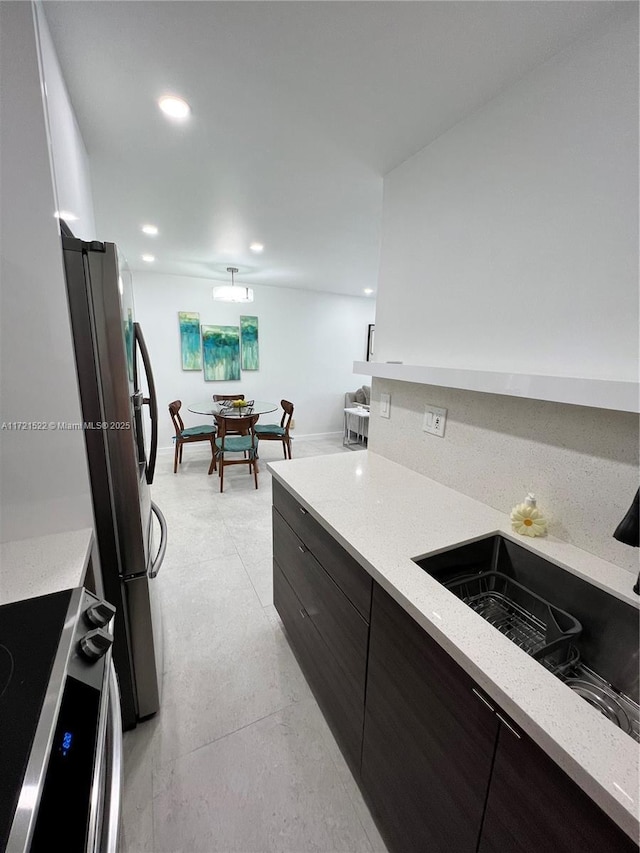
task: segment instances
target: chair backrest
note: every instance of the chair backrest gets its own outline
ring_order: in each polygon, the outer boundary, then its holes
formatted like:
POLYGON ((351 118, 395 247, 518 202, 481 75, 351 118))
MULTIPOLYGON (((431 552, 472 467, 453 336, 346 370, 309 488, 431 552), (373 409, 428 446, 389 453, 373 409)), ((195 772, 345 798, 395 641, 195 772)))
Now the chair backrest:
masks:
POLYGON ((222 450, 225 449, 224 445, 225 437, 227 433, 231 434, 235 436, 239 434, 247 434, 251 435, 252 443, 252 447, 255 447, 256 438, 254 428, 259 416, 256 415, 238 418, 226 418, 220 415, 214 415, 217 424, 218 438, 222 440, 222 450))
POLYGON ((184 429, 184 424, 179 414, 182 404, 180 400, 176 400, 168 405, 169 410, 177 437, 180 437, 184 429))
POLYGON ((281 406, 284 412, 281 421, 281 427, 285 429, 286 433, 288 434, 291 421, 294 410, 294 405, 290 402, 285 400, 281 400, 281 406))
POLYGON ((225 395, 213 394, 213 401, 216 402, 241 399, 243 400, 245 399, 244 394, 237 394, 225 395))

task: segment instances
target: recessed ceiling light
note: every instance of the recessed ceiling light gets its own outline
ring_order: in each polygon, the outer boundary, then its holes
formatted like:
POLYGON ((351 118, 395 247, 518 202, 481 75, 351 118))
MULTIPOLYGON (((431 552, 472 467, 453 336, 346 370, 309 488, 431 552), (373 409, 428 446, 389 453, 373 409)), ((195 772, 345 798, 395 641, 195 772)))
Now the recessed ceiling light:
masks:
POLYGON ((184 119, 190 114, 190 106, 186 101, 178 97, 172 96, 163 96, 158 100, 158 104, 161 110, 167 115, 172 118, 180 120, 184 119))
POLYGON ((62 219, 66 221, 77 221, 78 217, 70 211, 61 210, 54 213, 55 218, 62 219))
POLYGON ((157 226, 150 224, 146 224, 141 227, 142 232, 148 235, 155 236, 158 234, 158 230, 157 226))
POLYGON ((364 291, 364 292, 366 295, 370 295, 374 292, 373 289, 369 288, 365 288, 364 291))
POLYGON ((142 260, 148 263, 151 263, 155 261, 155 256, 154 256, 150 254, 143 254, 142 256, 142 260))
POLYGON ((257 242, 253 242, 249 247, 252 252, 257 253, 261 253, 264 249, 264 244, 257 242))

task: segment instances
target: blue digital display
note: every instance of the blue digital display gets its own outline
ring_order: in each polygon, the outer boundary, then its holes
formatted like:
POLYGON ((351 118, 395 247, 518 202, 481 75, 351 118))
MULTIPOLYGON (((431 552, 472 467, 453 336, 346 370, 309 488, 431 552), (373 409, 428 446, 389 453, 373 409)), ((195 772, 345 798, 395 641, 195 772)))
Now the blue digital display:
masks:
POLYGON ((61 749, 62 755, 66 756, 70 749, 72 744, 73 738, 73 734, 70 732, 64 732, 62 740, 61 749))

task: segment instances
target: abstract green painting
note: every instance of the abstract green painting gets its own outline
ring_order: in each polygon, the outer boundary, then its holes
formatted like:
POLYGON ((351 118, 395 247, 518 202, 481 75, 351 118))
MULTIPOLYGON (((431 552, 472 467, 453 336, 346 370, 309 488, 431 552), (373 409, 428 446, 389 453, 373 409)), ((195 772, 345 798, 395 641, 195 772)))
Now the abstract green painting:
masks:
POLYGON ((202 344, 204 364, 204 379, 208 381, 229 380, 240 380, 240 331, 238 326, 203 326, 201 327, 202 335, 202 344))
POLYGON ((179 312, 179 321, 181 344, 182 370, 202 370, 202 352, 199 313, 179 312))
POLYGON ((258 330, 258 317, 252 316, 240 316, 241 354, 241 366, 244 371, 259 370, 259 353, 258 330))

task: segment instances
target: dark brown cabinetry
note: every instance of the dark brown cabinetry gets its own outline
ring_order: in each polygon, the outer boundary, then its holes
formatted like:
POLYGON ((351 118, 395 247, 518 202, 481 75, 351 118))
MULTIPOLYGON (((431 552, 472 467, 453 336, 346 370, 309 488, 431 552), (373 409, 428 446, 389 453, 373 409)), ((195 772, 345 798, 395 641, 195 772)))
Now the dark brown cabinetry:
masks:
POLYGON ((274 603, 287 630, 295 652, 318 701, 352 769, 359 774, 361 752, 372 579, 292 497, 274 482, 273 534, 274 540, 274 603))
POLYGON ((538 746, 515 727, 455 661, 393 598, 374 582, 368 574, 289 492, 273 481, 274 601, 304 673, 371 807, 392 853, 594 853, 637 853, 638 848, 538 746))
POLYGON ((492 711, 474 691, 475 684, 399 605, 378 586, 374 585, 362 768, 362 781, 388 837, 391 849, 405 853, 415 851, 475 853, 485 804, 499 722, 492 711))
POLYGON ((368 622, 370 613, 372 589, 372 578, 357 562, 313 517, 297 500, 278 483, 273 481, 273 504, 280 515, 304 543, 353 605, 368 622))
POLYGON ((638 848, 550 758, 529 738, 522 733, 518 736, 501 725, 478 853, 531 853, 539 851, 551 851, 559 853, 637 853, 638 848))
POLYGON ((451 853, 602 853, 637 853, 638 847, 611 820, 533 741, 513 726, 504 713, 486 698, 461 668, 387 593, 374 583, 361 780, 387 835, 391 849, 400 853, 451 853))
POLYGON ((359 771, 362 734, 363 709, 361 699, 344 676, 317 631, 310 622, 298 598, 276 562, 274 562, 274 603, 285 627, 299 663, 346 758, 354 771, 359 771))

